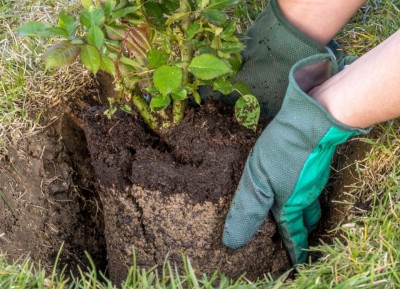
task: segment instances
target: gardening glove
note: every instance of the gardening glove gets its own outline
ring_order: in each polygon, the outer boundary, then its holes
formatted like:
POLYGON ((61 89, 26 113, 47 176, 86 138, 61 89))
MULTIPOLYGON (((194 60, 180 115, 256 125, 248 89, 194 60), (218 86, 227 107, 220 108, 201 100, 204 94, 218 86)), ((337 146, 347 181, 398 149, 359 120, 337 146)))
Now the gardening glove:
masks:
MULTIPOLYGON (((248 32, 245 44, 245 49, 242 54, 243 62, 241 69, 237 74, 235 80, 243 82, 249 87, 253 95, 258 98, 261 108, 261 115, 268 120, 272 119, 278 112, 281 106, 288 83, 288 74, 291 67, 298 61, 308 56, 327 52, 327 50, 335 56, 338 62, 344 63, 344 55, 337 43, 332 41, 325 47, 319 44, 292 25, 285 19, 281 12, 276 0, 271 0, 267 9, 260 14, 248 32)), ((229 95, 223 95, 217 92, 212 91, 211 87, 204 86, 199 90, 203 100, 210 99, 218 100, 233 106, 240 96, 237 92, 229 95)))
POLYGON ((293 264, 304 263, 307 257, 308 239, 309 233, 315 226, 320 217, 320 211, 317 199, 326 184, 329 175, 331 158, 334 153, 336 146, 346 141, 349 137, 368 132, 368 129, 353 128, 341 123, 333 118, 326 109, 306 93, 314 87, 323 83, 338 71, 338 65, 333 57, 326 53, 309 57, 295 64, 289 74, 289 83, 281 109, 277 115, 266 128, 256 143, 247 160, 241 179, 226 220, 223 237, 223 243, 230 248, 235 249, 244 245, 255 235, 270 209, 277 223, 279 231, 291 258, 293 264))

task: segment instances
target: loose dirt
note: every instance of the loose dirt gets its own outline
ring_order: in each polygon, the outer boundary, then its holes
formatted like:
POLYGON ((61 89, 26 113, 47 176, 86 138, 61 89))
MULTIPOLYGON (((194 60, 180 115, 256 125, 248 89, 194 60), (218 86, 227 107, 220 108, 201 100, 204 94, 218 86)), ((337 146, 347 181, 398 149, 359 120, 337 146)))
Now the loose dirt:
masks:
POLYGON ((59 261, 61 266, 67 265, 69 269, 77 272, 77 265, 84 267, 88 264, 84 251, 89 253, 100 270, 106 270, 107 261, 104 257, 106 246, 104 235, 104 227, 101 204, 97 195, 92 193, 91 179, 84 180, 76 172, 75 167, 62 141, 57 124, 52 124, 43 131, 19 140, 14 147, 10 147, 8 155, 0 163, 0 190, 8 201, 9 205, 0 199, 0 251, 7 254, 10 259, 24 258, 28 256, 38 262, 48 270, 53 267, 58 251, 63 247, 59 261))

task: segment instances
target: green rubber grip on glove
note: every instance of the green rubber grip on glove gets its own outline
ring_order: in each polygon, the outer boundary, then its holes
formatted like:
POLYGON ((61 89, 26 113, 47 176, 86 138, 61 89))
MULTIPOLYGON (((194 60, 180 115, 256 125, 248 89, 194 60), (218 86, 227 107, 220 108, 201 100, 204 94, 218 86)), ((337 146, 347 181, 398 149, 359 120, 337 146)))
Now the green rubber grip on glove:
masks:
POLYGON ((251 240, 263 222, 270 209, 277 223, 281 236, 294 264, 303 263, 307 260, 308 237, 309 231, 313 229, 320 217, 318 199, 329 177, 331 160, 337 145, 346 141, 349 137, 368 132, 369 129, 353 128, 339 122, 330 115, 327 110, 307 94, 310 89, 322 83, 338 72, 338 62, 330 55, 325 53, 312 56, 300 61, 293 66, 289 74, 289 83, 281 109, 277 115, 266 128, 256 143, 246 162, 245 168, 226 220, 223 238, 223 243, 227 246, 234 249, 241 247, 251 240))

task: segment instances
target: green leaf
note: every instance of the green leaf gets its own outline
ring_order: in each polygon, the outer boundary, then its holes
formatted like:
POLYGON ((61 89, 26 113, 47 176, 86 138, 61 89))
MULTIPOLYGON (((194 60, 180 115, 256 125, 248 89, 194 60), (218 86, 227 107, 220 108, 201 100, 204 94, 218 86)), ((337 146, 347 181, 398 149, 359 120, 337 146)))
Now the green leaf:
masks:
POLYGON ((115 65, 111 58, 107 57, 109 56, 102 55, 101 60, 101 64, 100 69, 114 76, 116 71, 115 65))
POLYGON ((85 43, 82 39, 79 39, 75 38, 77 39, 73 39, 69 42, 71 42, 71 44, 76 45, 81 45, 85 43))
POLYGON ((202 54, 216 54, 216 50, 210 47, 210 41, 199 40, 195 39, 191 39, 190 42, 191 45, 202 54), (203 52, 206 51, 208 52, 203 52))
POLYGON ((160 27, 160 31, 162 29, 161 25, 163 25, 165 21, 164 12, 160 3, 148 1, 149 2, 145 2, 144 5, 147 17, 154 23, 156 24, 156 26, 160 27))
POLYGON ((186 33, 187 33, 187 39, 192 39, 200 30, 201 26, 199 21, 197 20, 193 22, 192 22, 189 27, 186 33))
POLYGON ((258 101, 256 97, 252 95, 244 95, 238 99, 235 105, 235 116, 237 121, 242 125, 255 131, 256 129, 260 114, 260 106, 258 101))
POLYGON ((92 25, 101 27, 104 23, 104 10, 100 7, 93 7, 89 10, 91 11, 85 10, 81 13, 80 19, 80 23, 85 27, 89 29, 92 25))
POLYGON ((227 19, 227 15, 223 12, 213 8, 209 8, 202 11, 202 15, 211 22, 216 23, 214 24, 222 25, 227 19))
POLYGON ((165 96, 177 89, 181 86, 182 82, 183 74, 182 69, 174 66, 163 65, 154 71, 153 75, 153 79, 154 85, 161 93, 161 94, 165 96))
POLYGON ((179 0, 165 0, 161 2, 163 9, 167 14, 171 14, 169 13, 176 11, 179 7, 179 0))
POLYGON ((17 31, 20 37, 28 36, 39 36, 46 37, 46 32, 49 26, 48 24, 41 22, 37 21, 33 21, 25 24, 19 27, 17 31))
POLYGON ((155 48, 152 48, 148 53, 147 57, 148 63, 150 68, 155 69, 163 65, 167 64, 168 59, 168 55, 164 52, 155 48))
POLYGON ((112 12, 111 17, 111 21, 113 21, 120 18, 127 16, 127 15, 132 13, 136 11, 141 7, 137 6, 131 6, 129 7, 123 8, 112 12))
POLYGON ((105 18, 104 15, 104 11, 101 7, 97 7, 93 9, 91 9, 90 13, 90 17, 91 25, 95 25, 101 27, 104 23, 105 18))
POLYGON ((158 95, 159 93, 159 91, 153 86, 147 86, 149 87, 145 88, 148 93, 152 95, 158 95))
POLYGON ((221 33, 221 37, 222 39, 226 39, 232 36, 234 33, 237 27, 237 25, 236 21, 229 21, 224 28, 223 32, 221 33))
POLYGON ((153 110, 162 110, 166 108, 171 102, 171 100, 169 96, 165 95, 166 96, 160 95, 156 95, 158 96, 153 97, 150 102, 150 108, 153 110))
POLYGON ((243 95, 251 94, 251 91, 249 87, 243 82, 239 82, 241 81, 234 83, 235 90, 239 92, 242 96, 243 95))
POLYGON ((210 0, 196 0, 196 3, 199 8, 204 8, 209 4, 210 0))
POLYGON ((112 12, 116 5, 116 1, 114 0, 106 0, 106 1, 104 5, 104 12, 106 17, 110 17, 112 12))
MULTIPOLYGON (((239 71, 242 65, 242 57, 240 53, 235 53, 237 54, 231 54, 229 59, 228 60, 231 66, 233 71, 239 71)), ((248 93, 247 93, 245 94, 250 94, 248 93)))
POLYGON ((114 8, 117 10, 122 8, 126 6, 128 2, 127 0, 120 0, 117 2, 119 2, 117 6, 114 8))
POLYGON ((64 37, 68 36, 68 35, 67 31, 59 27, 51 27, 46 29, 46 33, 47 33, 52 36, 60 36, 64 37))
POLYGON ((81 47, 80 57, 82 62, 86 68, 94 74, 96 74, 99 69, 100 69, 101 63, 101 57, 100 53, 97 48, 91 45, 85 45, 81 47))
POLYGON ((104 41, 106 47, 109 52, 113 52, 115 54, 120 54, 120 42, 118 41, 110 40, 106 38, 104 41))
POLYGON ((171 96, 174 101, 179 100, 183 100, 187 98, 187 90, 183 88, 181 89, 179 89, 172 91, 171 96))
POLYGON ((210 54, 203 54, 193 58, 188 68, 191 73, 196 77, 203 80, 210 80, 229 73, 231 72, 231 68, 222 60, 215 56, 210 54))
POLYGON ((110 120, 111 120, 113 115, 114 115, 117 110, 117 107, 113 106, 114 107, 111 107, 104 111, 104 115, 110 120))
POLYGON ((92 25, 88 32, 88 43, 94 46, 99 49, 102 47, 104 40, 104 33, 98 26, 92 25))
POLYGON ((77 46, 73 45, 67 41, 63 41, 57 43, 53 45, 45 52, 44 57, 46 69, 51 68, 60 67, 72 64, 77 57, 79 53, 79 49, 77 46))
POLYGON ((132 111, 131 105, 130 107, 128 104, 124 104, 120 106, 120 108, 121 110, 126 112, 129 113, 132 111))
POLYGON ((211 0, 209 5, 208 7, 216 9, 225 9, 230 7, 238 3, 240 1, 238 0, 211 0))
POLYGON ((223 52, 228 53, 239 53, 244 49, 244 45, 242 43, 238 42, 222 42, 220 46, 220 50, 223 52))
POLYGON ((215 36, 210 44, 210 47, 217 50, 221 45, 221 38, 219 36, 215 36))
POLYGON ((213 89, 220 92, 225 95, 232 93, 235 89, 231 82, 227 80, 224 78, 218 78, 213 84, 213 89))
POLYGON ((141 69, 142 67, 143 66, 139 64, 139 63, 132 59, 126 57, 122 57, 118 60, 122 63, 125 64, 134 68, 138 68, 141 69))
POLYGON ((174 13, 170 16, 168 18, 165 23, 165 25, 169 26, 173 23, 179 20, 188 16, 188 12, 176 12, 178 13, 174 13))
POLYGON ((90 28, 91 24, 91 15, 89 11, 87 10, 85 10, 81 13, 80 18, 80 23, 85 27, 88 29, 90 28))
POLYGON ((116 25, 112 24, 114 25, 106 25, 105 27, 106 33, 109 39, 116 40, 121 40, 125 38, 126 28, 123 26, 116 25))
POLYGON ((67 31, 68 35, 73 35, 73 34, 78 26, 78 22, 70 15, 66 12, 67 11, 62 10, 59 15, 58 26, 66 31, 67 31))
POLYGON ((192 95, 196 103, 199 105, 201 104, 201 98, 200 94, 196 91, 194 91, 193 90, 192 95))
POLYGON ((85 9, 89 10, 92 5, 92 1, 90 0, 81 0, 81 3, 82 5, 85 9))

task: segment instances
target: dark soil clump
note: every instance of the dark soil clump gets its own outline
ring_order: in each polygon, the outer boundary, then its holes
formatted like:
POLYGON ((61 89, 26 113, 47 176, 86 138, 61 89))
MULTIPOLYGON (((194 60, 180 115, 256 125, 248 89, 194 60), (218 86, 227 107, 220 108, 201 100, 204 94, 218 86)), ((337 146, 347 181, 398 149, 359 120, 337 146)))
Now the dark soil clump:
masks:
POLYGON ((235 190, 247 155, 256 140, 257 134, 237 124, 232 118, 232 109, 214 103, 205 106, 201 109, 193 109, 189 111, 185 120, 170 134, 162 140, 147 130, 143 123, 121 112, 115 115, 112 122, 105 118, 100 108, 91 108, 86 115, 86 124, 85 129, 98 179, 105 186, 117 185, 121 188, 130 184, 135 184, 150 190, 159 190, 164 194, 187 193, 194 202, 209 201, 216 202, 222 197, 231 195, 235 190))

